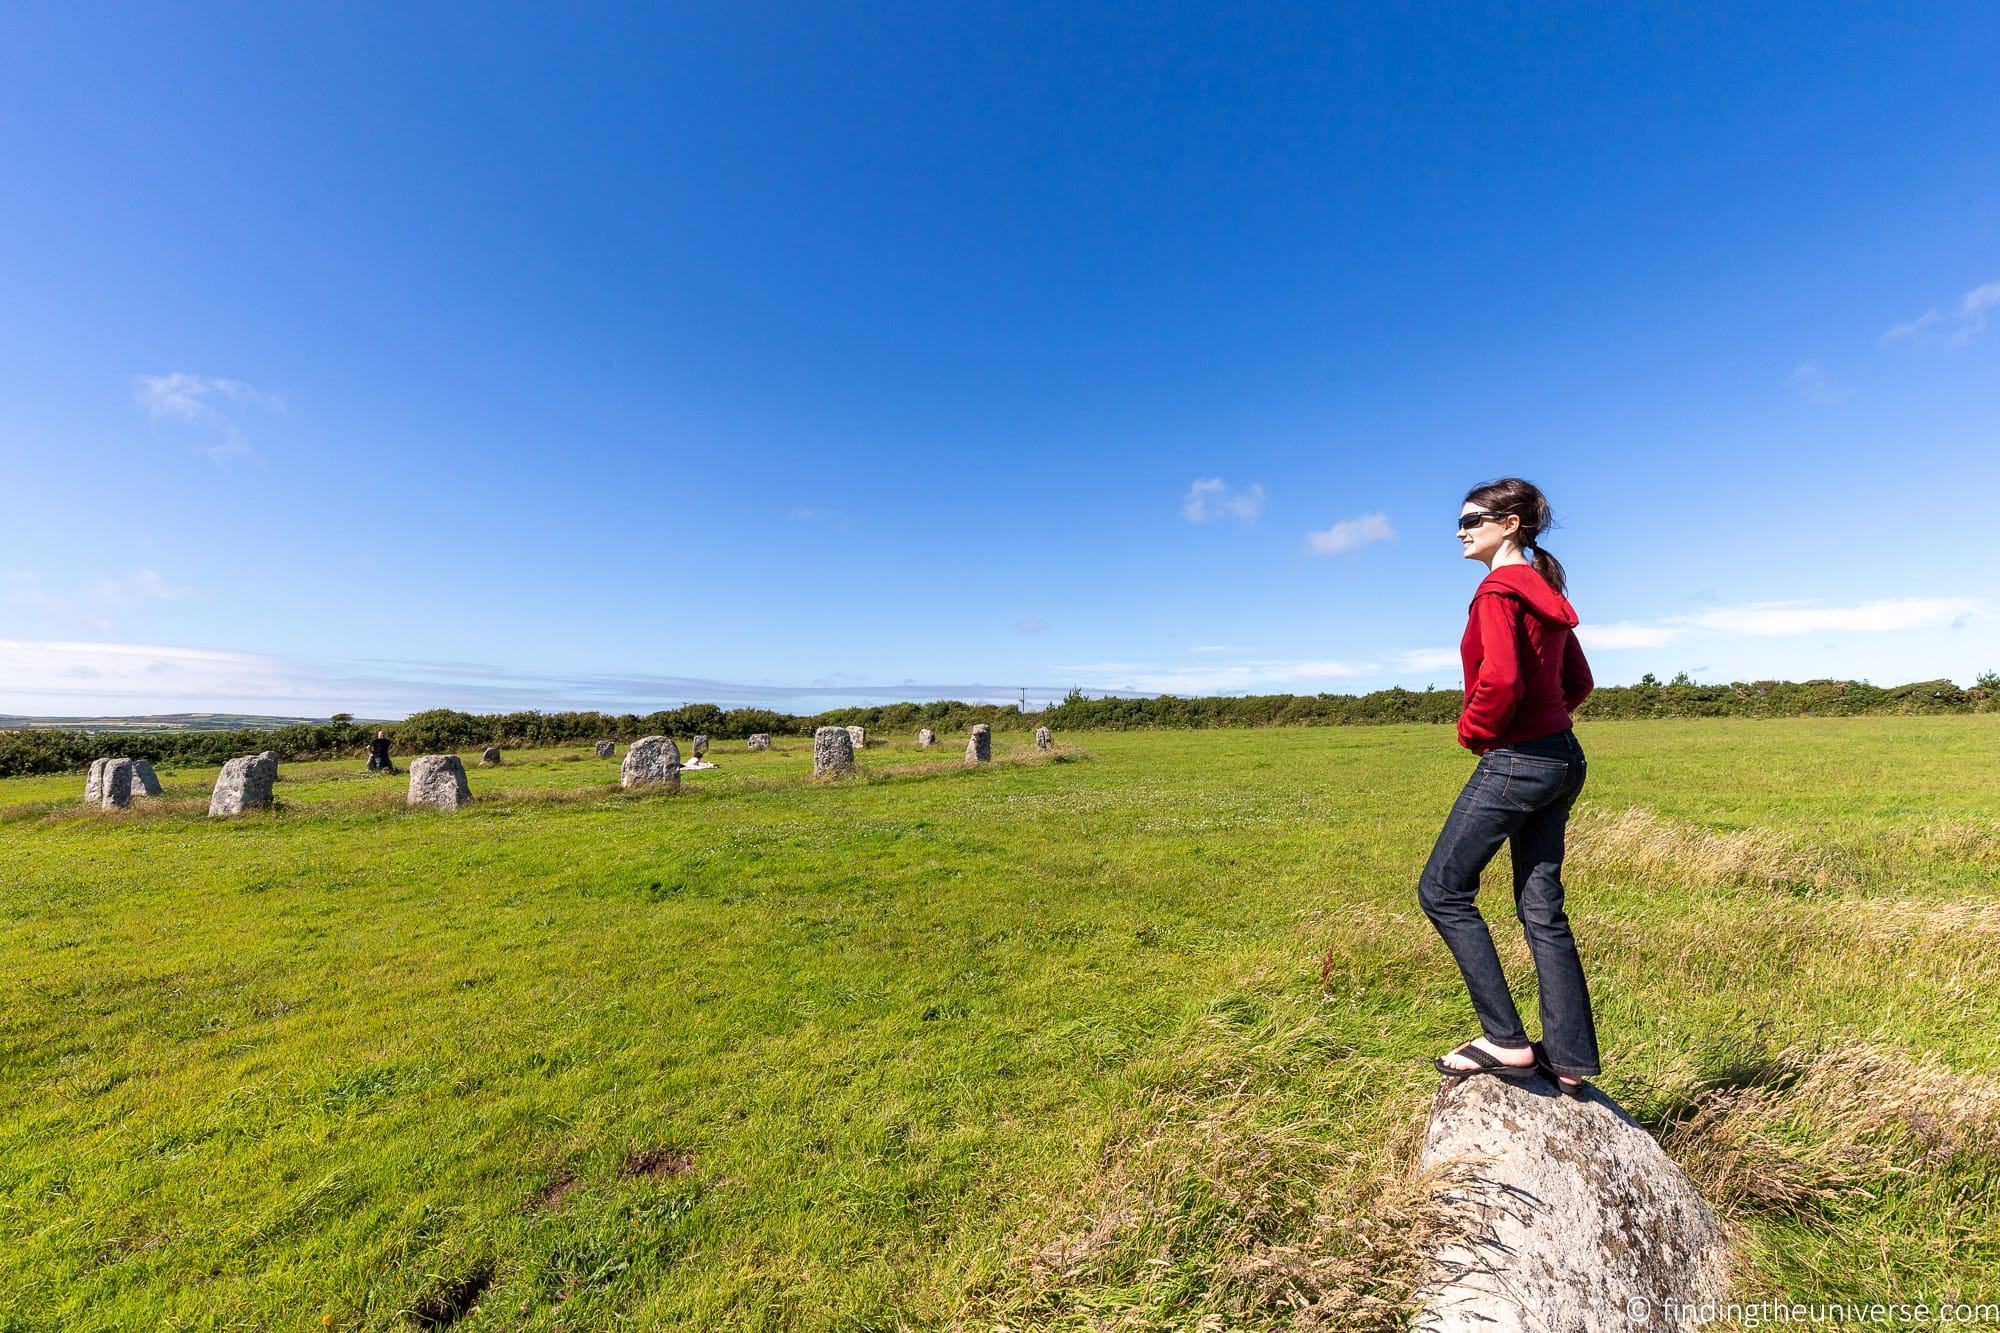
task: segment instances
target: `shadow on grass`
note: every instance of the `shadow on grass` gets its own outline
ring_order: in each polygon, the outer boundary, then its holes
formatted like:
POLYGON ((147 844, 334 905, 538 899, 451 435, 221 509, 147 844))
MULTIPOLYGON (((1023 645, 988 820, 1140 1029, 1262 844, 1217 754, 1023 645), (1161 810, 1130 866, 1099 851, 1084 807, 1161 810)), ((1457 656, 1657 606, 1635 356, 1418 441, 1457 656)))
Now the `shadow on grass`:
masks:
POLYGON ((1639 1099, 1633 1109, 1634 1119, 1657 1137, 1664 1137, 1696 1119, 1717 1097, 1759 1091, 1780 1095, 1789 1092, 1804 1078, 1804 1068, 1781 1051, 1771 1048, 1761 1032, 1712 1039, 1692 1054, 1697 1074, 1690 1083, 1665 1095, 1655 1095, 1639 1099))

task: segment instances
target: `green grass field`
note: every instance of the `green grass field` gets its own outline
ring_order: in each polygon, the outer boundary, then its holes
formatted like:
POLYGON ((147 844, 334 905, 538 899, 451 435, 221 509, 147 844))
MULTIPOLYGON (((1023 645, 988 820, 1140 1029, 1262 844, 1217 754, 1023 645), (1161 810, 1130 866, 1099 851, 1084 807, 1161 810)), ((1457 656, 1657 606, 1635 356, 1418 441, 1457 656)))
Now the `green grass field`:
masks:
MULTIPOLYGON (((0 783, 0 1329, 981 1329, 1393 1327, 1428 1214, 1410 1163, 1437 1079, 1428 1058, 1477 1033, 1457 972, 1413 897, 1421 861, 1472 761, 1441 727, 1071 735, 1052 762, 1003 732, 991 768, 874 737, 860 779, 814 785, 805 741, 757 755, 723 742, 677 796, 625 794, 586 746, 469 770, 477 804, 452 816, 403 809, 404 778, 369 778, 358 763, 287 765, 277 813, 207 821, 209 770, 165 771, 166 795, 124 815, 83 810, 81 774, 0 783)), ((1901 719, 1604 723, 1582 729, 1592 772, 1572 830, 1569 905, 1597 1007, 1606 1089, 1656 1132, 1703 1186, 1737 1236, 1741 1294, 1807 1300, 2000 1300, 2000 716, 1901 719)), ((1481 899, 1534 1032, 1533 983, 1502 860, 1481 899)))

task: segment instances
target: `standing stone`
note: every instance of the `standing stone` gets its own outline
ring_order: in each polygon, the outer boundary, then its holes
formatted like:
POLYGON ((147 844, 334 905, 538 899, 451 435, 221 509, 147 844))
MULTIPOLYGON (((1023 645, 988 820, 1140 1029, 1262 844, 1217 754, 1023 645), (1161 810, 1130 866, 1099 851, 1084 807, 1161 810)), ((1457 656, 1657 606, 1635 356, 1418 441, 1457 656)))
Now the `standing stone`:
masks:
POLYGON ((92 805, 101 805, 103 792, 102 780, 104 769, 111 761, 107 758, 99 758, 92 761, 88 773, 84 798, 86 803, 92 805))
POLYGON ((1412 1329, 1430 1333, 1517 1333, 1555 1329, 1599 1333, 1690 1326, 1666 1315, 1668 1299, 1688 1308, 1726 1295, 1726 1248, 1713 1214, 1687 1177, 1645 1129, 1597 1088, 1582 1100, 1563 1095, 1540 1074, 1517 1081, 1485 1075, 1445 1079, 1435 1099, 1418 1170, 1440 1169, 1441 1201, 1470 1225, 1427 1256, 1412 1329))
POLYGON ((991 761, 991 730, 989 724, 977 724, 972 727, 965 754, 966 762, 983 763, 991 761))
POLYGON ((680 782, 681 758, 676 742, 671 737, 656 735, 641 738, 630 745, 621 767, 621 786, 627 788, 662 784, 676 789, 680 782))
POLYGON ((1049 728, 1045 726, 1039 726, 1035 732, 1035 744, 1038 750, 1046 751, 1053 749, 1053 741, 1052 734, 1049 728))
POLYGON ((747 742, 747 748, 751 751, 766 751, 770 749, 771 739, 769 733, 756 733, 749 736, 747 742))
POLYGON ((161 795, 163 789, 150 762, 143 759, 135 759, 133 762, 135 786, 139 793, 150 797, 161 795))
POLYGON ((278 774, 275 757, 266 752, 259 755, 234 758, 225 763, 214 787, 209 814, 213 816, 234 816, 254 807, 267 807, 273 804, 273 785, 278 774))
POLYGON ((854 748, 851 729, 838 726, 824 726, 816 729, 814 737, 813 770, 814 777, 828 777, 849 774, 855 771, 854 748))
POLYGON ((917 736, 919 747, 923 749, 931 748, 935 743, 936 738, 934 729, 928 727, 920 728, 917 736))
POLYGON ((498 746, 484 748, 480 762, 482 766, 499 766, 502 761, 501 751, 498 746))
POLYGON ((704 734, 698 734, 693 737, 691 745, 691 751, 694 759, 699 760, 704 756, 709 746, 709 737, 704 734))
POLYGON ((604 740, 596 743, 595 748, 596 757, 601 759, 615 757, 616 747, 613 741, 604 740))
POLYGON ((106 760, 101 775, 101 793, 100 806, 104 809, 118 809, 127 807, 131 803, 134 783, 134 765, 132 759, 120 757, 106 760))
POLYGON ((419 756, 410 762, 407 806, 420 806, 449 811, 456 810, 469 801, 471 796, 468 780, 461 760, 455 754, 419 756))
POLYGON ((858 725, 850 725, 845 728, 849 735, 852 749, 857 752, 865 749, 865 727, 858 725))

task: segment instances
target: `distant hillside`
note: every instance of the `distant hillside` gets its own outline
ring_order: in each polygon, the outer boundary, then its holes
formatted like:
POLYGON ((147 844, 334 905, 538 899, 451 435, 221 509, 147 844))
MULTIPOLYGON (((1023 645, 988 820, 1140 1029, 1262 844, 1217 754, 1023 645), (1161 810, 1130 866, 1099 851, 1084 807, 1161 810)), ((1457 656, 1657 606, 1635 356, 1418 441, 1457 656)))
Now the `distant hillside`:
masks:
POLYGON ((36 717, 0 714, 0 730, 53 730, 99 734, 265 730, 323 721, 325 719, 220 713, 179 713, 135 716, 65 717, 36 717))

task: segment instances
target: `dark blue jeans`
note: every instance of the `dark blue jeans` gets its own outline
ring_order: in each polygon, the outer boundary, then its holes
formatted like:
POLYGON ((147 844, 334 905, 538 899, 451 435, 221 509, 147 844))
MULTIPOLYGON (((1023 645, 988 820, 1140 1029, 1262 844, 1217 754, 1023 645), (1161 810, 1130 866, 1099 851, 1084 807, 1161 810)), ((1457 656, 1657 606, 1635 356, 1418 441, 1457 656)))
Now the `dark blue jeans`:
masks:
POLYGON ((1515 909, 1524 929, 1537 972, 1543 1047, 1550 1064, 1560 1073, 1581 1078, 1600 1073, 1599 1054, 1587 987, 1564 905, 1560 873, 1568 814, 1586 779, 1585 756, 1571 729, 1551 736, 1491 750, 1482 756, 1450 812, 1424 870, 1419 887, 1420 904, 1450 950, 1465 980, 1484 1035, 1496 1045, 1523 1047, 1529 1043, 1486 924, 1474 903, 1483 870, 1503 842, 1511 843, 1515 909))

